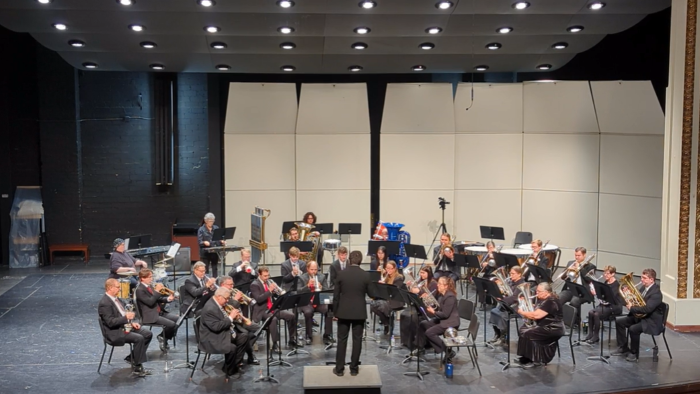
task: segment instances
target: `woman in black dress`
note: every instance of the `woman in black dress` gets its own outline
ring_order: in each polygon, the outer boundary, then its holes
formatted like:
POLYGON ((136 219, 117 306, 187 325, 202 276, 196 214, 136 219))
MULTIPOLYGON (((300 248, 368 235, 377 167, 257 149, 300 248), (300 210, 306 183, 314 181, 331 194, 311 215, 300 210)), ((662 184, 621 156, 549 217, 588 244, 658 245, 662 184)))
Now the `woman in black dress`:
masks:
POLYGON ((530 326, 523 324, 519 329, 519 335, 517 353, 520 357, 519 362, 525 369, 549 363, 556 353, 558 340, 566 334, 563 322, 563 308, 558 296, 552 292, 551 284, 544 282, 537 285, 536 296, 536 303, 532 312, 521 310, 517 311, 523 318, 531 320, 534 324, 530 326))

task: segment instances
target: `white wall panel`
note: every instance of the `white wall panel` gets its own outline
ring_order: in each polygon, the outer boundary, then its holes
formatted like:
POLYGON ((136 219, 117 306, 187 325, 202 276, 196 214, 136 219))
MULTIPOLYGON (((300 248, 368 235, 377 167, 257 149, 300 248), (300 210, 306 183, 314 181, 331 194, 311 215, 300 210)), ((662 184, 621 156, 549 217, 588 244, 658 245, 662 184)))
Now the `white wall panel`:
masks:
POLYGON ((413 135, 399 134, 382 134, 380 154, 381 159, 380 172, 380 189, 447 189, 452 190, 454 186, 454 175, 455 167, 454 154, 455 134, 417 134, 413 135))
POLYGON ((296 85, 292 83, 230 83, 224 133, 242 133, 246 134, 255 133, 293 134, 296 126, 297 108, 296 85))
POLYGON ((523 133, 518 134, 458 134, 454 137, 456 141, 455 158, 455 189, 520 189, 522 185, 522 163, 523 133))
POLYGON ((268 190, 295 189, 295 136, 291 134, 225 134, 224 139, 225 190, 268 190))
MULTIPOLYGON (((439 208, 438 197, 442 197, 453 203, 454 195, 453 190, 380 190, 380 205, 381 215, 380 220, 387 222, 398 222, 407 226, 403 229, 411 234, 413 244, 420 244, 429 245, 441 221, 441 212, 439 208)), ((454 222, 453 217, 454 213, 452 204, 449 204, 445 212, 445 220, 448 230, 454 229, 454 222)))
POLYGON ((600 193, 600 214, 599 249, 606 251, 654 259, 660 259, 661 198, 655 198, 605 194, 600 193))
POLYGON ((460 83, 457 88, 456 96, 454 101, 455 129, 457 133, 467 133, 471 132, 484 133, 522 133, 523 127, 523 85, 519 83, 499 84, 474 84, 474 95, 472 103, 472 84, 460 83))
MULTIPOLYGON (((370 217, 370 192, 369 187, 365 190, 339 190, 317 191, 297 191, 297 216, 301 219, 303 214, 309 211, 313 211, 317 215, 318 223, 334 223, 334 230, 338 230, 338 223, 362 223, 362 233, 357 235, 352 235, 352 244, 356 246, 366 245, 374 229, 367 227, 370 217)), ((347 246, 346 240, 343 238, 343 244, 347 246)))
POLYGON ((662 193, 663 163, 663 136, 642 136, 606 135, 602 134, 601 138, 600 179, 600 189, 602 193, 624 194, 651 197, 661 197, 662 193))
POLYGON ((408 84, 388 84, 386 92, 382 121, 381 132, 385 134, 390 133, 454 133, 455 127, 453 91, 452 84, 448 83, 433 83, 417 84, 412 83, 408 84))
POLYGON ((370 189, 370 134, 339 134, 337 135, 296 135, 296 173, 297 179, 296 186, 298 190, 305 190, 370 189))
POLYGON ((597 81, 591 83, 592 91, 601 133, 619 133, 664 135, 664 114, 650 81, 597 81))
POLYGON ((524 132, 529 133, 599 133, 598 127, 590 90, 589 83, 585 81, 573 81, 569 82, 529 82, 524 84, 524 132))
POLYGON ((296 130, 297 134, 327 134, 370 133, 367 91, 365 83, 349 84, 307 84, 302 84, 299 106, 299 110, 296 130))
MULTIPOLYGON (((639 276, 645 268, 652 268, 656 270, 657 274, 657 278, 660 278, 660 260, 622 254, 603 251, 599 251, 598 256, 598 268, 601 269, 607 265, 615 266, 618 273, 625 274, 633 271, 635 276, 639 276)), ((634 283, 638 282, 637 278, 634 283)))
POLYGON ((534 238, 538 238, 545 242, 549 239, 551 244, 564 248, 574 248, 578 246, 583 246, 593 249, 597 243, 598 211, 598 193, 539 191, 523 190, 523 197, 522 230, 532 232, 534 238))
POLYGON ((598 191, 599 139, 599 135, 543 134, 526 134, 524 138, 523 163, 523 189, 535 189, 594 192, 598 191))
POLYGON ((458 240, 481 241, 479 226, 484 225, 504 228, 506 245, 511 245, 516 233, 521 227, 521 190, 455 190, 455 199, 452 206, 454 210, 455 224, 454 230, 449 229, 458 240))

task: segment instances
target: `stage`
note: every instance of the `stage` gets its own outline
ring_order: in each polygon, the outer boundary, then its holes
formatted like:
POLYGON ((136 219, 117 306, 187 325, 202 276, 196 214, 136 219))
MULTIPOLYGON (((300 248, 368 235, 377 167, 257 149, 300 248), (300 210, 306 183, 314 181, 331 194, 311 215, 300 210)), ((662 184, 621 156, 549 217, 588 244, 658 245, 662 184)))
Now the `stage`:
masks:
MULTIPOLYGON (((319 336, 315 336, 313 345, 304 347, 311 355, 296 355, 286 359, 293 367, 271 367, 271 373, 282 383, 252 382, 264 367, 264 339, 258 341, 260 348, 256 354, 263 366, 247 367, 241 378, 225 383, 221 368, 223 357, 214 354, 203 372, 199 369, 195 372, 193 380, 189 380, 190 369, 180 369, 164 373, 165 360, 154 338, 148 351, 149 361, 145 366, 154 370, 154 374, 145 378, 131 377, 129 366, 122 360, 128 351, 123 348, 115 348, 112 364, 103 364, 101 374, 96 373, 104 344, 97 323, 97 304, 104 291, 103 284, 108 272, 106 260, 95 260, 85 265, 78 260, 59 259, 54 266, 23 270, 0 269, 0 329, 3 339, 0 349, 0 391, 8 393, 25 392, 87 393, 92 392, 131 393, 136 392, 167 393, 171 392, 302 393, 303 366, 322 366, 334 359, 335 350, 325 351, 319 336)), ((363 343, 362 362, 379 366, 383 393, 413 393, 438 392, 442 394, 471 392, 570 393, 637 391, 698 380, 696 361, 700 359, 700 334, 684 334, 667 331, 667 337, 674 359, 670 361, 662 339, 658 337, 659 349, 659 363, 651 362, 651 336, 642 335, 639 363, 630 363, 619 357, 610 357, 610 366, 600 361, 588 361, 585 357, 599 355, 599 346, 580 346, 574 348, 577 364, 573 366, 567 338, 561 339, 561 358, 556 358, 547 366, 527 370, 512 369, 502 372, 498 362, 506 359, 505 351, 480 347, 478 360, 483 376, 472 365, 466 350, 459 352, 454 362, 454 378, 446 379, 439 369, 438 357, 429 352, 420 370, 430 372, 423 381, 402 374, 416 369, 415 361, 402 366, 403 356, 409 352, 405 349, 395 349, 388 355, 373 340, 363 343)), ((167 359, 175 365, 185 362, 185 331, 183 326, 178 333, 176 348, 171 349, 167 359)), ((190 361, 196 358, 194 334, 190 328, 190 361)), ((614 340, 607 346, 607 329, 604 350, 606 355, 616 349, 614 340)), ((374 336, 387 343, 389 338, 376 332, 374 336)), ((476 340, 482 343, 483 325, 476 340)), ((487 326, 487 339, 492 336, 491 328, 487 326)), ((477 312, 479 320, 483 321, 483 312, 477 312)), ((278 270, 276 266, 271 268, 273 276, 278 270)), ((514 337, 511 348, 515 350, 516 341, 514 337)), ((356 379, 363 379, 361 369, 356 379)), ((161 329, 153 329, 156 336, 161 329)))

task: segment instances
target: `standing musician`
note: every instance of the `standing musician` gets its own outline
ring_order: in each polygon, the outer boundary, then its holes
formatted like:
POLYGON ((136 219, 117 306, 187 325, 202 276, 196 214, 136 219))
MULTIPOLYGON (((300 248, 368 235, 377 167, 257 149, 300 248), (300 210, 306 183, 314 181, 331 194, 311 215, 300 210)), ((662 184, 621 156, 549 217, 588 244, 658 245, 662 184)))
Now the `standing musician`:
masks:
POLYGON ((201 261, 207 264, 207 271, 211 268, 213 277, 218 277, 218 267, 219 259, 218 254, 214 252, 210 253, 203 250, 206 248, 217 246, 225 246, 225 240, 213 240, 213 231, 219 228, 218 226, 214 225, 215 217, 213 213, 209 212, 204 216, 202 224, 198 231, 198 242, 200 249, 200 257, 201 261))
MULTIPOLYGON (((395 300, 374 300, 371 304, 370 309, 379 319, 384 326, 384 335, 388 335, 390 327, 390 321, 389 321, 392 310, 400 308, 404 305, 403 301, 395 300)), ((391 285, 401 288, 403 287, 403 276, 398 273, 397 267, 395 261, 389 261, 385 267, 385 274, 379 282, 384 284, 391 285)))
POLYGON ((192 312, 194 312, 202 308, 206 302, 213 294, 215 290, 216 279, 207 277, 206 272, 207 268, 205 262, 197 261, 193 267, 193 274, 185 280, 184 286, 184 290, 181 295, 180 304, 180 313, 184 314, 192 303, 197 302, 197 303, 192 312))
POLYGON ((588 335, 583 341, 592 344, 596 343, 600 340, 599 333, 601 323, 601 320, 606 320, 612 315, 620 315, 622 312, 622 306, 626 304, 619 291, 619 282, 615 279, 616 269, 614 266, 607 265, 609 266, 604 267, 603 274, 604 282, 610 286, 612 291, 615 296, 615 303, 608 303, 607 301, 601 300, 599 305, 588 312, 589 331, 588 335))
POLYGON ((163 326, 163 331, 157 337, 161 351, 166 352, 169 348, 168 341, 175 337, 177 333, 177 325, 178 315, 166 312, 163 308, 166 302, 172 302, 175 298, 173 294, 166 296, 159 292, 165 287, 160 283, 156 283, 153 288, 153 273, 150 269, 144 268, 139 273, 140 284, 135 291, 135 296, 138 308, 141 315, 141 320, 143 324, 157 324, 163 326))
MULTIPOLYGON (((419 322, 424 318, 421 314, 407 308, 401 312, 400 321, 400 335, 403 346, 409 349, 414 349, 416 344, 416 336, 419 322)), ((437 282, 433 276, 432 268, 428 266, 424 266, 419 271, 419 278, 416 279, 416 283, 406 283, 409 291, 422 297, 427 297, 426 289, 431 293, 437 292, 437 282)))
POLYGON ((242 361, 249 338, 247 333, 238 330, 234 322, 240 319, 242 315, 238 309, 233 308, 227 313, 224 307, 231 295, 231 291, 226 288, 218 288, 213 296, 198 313, 200 316, 199 329, 200 344, 206 353, 215 354, 225 354, 225 360, 222 369, 228 378, 238 379, 240 377, 239 370, 239 365, 242 361))
POLYGON ((335 282, 338 274, 342 271, 347 268, 349 264, 348 258, 348 249, 344 246, 340 246, 337 251, 337 259, 331 265, 329 269, 329 284, 331 290, 335 287, 335 282))
MULTIPOLYGON (((240 318, 240 319, 234 322, 238 331, 248 333, 248 341, 245 347, 245 352, 247 355, 247 364, 252 365, 259 365, 259 362, 253 353, 253 345, 256 339, 255 334, 261 326, 247 319, 240 318)), ((239 291, 234 291, 234 280, 229 276, 223 276, 217 279, 217 283, 220 288, 225 288, 231 291, 231 296, 228 300, 226 305, 241 311, 241 301, 243 298, 243 293, 239 291)))
POLYGON ((367 317, 365 305, 365 297, 369 295, 370 279, 369 274, 360 268, 363 257, 359 251, 350 252, 350 267, 338 273, 334 290, 333 303, 334 314, 337 319, 338 343, 336 353, 336 365, 333 369, 333 373, 338 376, 343 376, 348 337, 351 330, 353 343, 351 355, 350 371, 352 376, 356 376, 359 372, 359 360, 362 348, 362 335, 367 317))
POLYGON ((456 262, 454 262, 454 248, 450 244, 444 246, 442 250, 442 256, 436 264, 434 276, 438 279, 443 276, 448 276, 455 282, 459 280, 459 276, 457 273, 458 268, 457 267, 456 262))
MULTIPOLYGON (((507 345, 509 339, 507 336, 508 321, 510 316, 506 310, 501 309, 500 305, 493 308, 491 311, 489 322, 493 325, 494 333, 494 337, 490 340, 488 342, 494 345, 507 345)), ((522 268, 518 266, 512 266, 509 272, 509 283, 501 284, 510 287, 512 295, 507 297, 497 299, 510 306, 517 303, 521 290, 517 287, 525 282, 522 277, 522 268)))
POLYGON ((147 361, 146 352, 152 338, 152 333, 148 330, 141 327, 139 323, 131 321, 135 318, 135 313, 132 311, 127 312, 121 301, 116 297, 120 290, 119 282, 115 278, 110 278, 105 281, 105 292, 98 305, 98 312, 101 322, 104 327, 104 335, 110 342, 116 346, 120 346, 126 343, 134 344, 132 355, 126 356, 125 361, 129 362, 133 362, 133 372, 142 377, 152 374, 152 369, 145 369, 142 364, 147 361), (131 358, 133 354, 133 361, 131 358))
POLYGON ((442 248, 449 244, 451 244, 451 237, 449 233, 443 233, 440 238, 440 244, 434 247, 433 261, 436 266, 438 264, 440 259, 441 259, 441 254, 442 248))
POLYGON ((296 284, 294 281, 302 274, 306 272, 306 263, 299 259, 300 253, 299 249, 295 247, 291 247, 289 250, 289 258, 282 263, 280 268, 282 277, 282 286, 286 291, 290 291, 296 284))
POLYGON ((375 256, 371 256, 370 266, 370 270, 375 271, 377 270, 382 271, 384 270, 388 261, 388 256, 387 251, 385 246, 379 246, 375 256))
MULTIPOLYGON (((430 307, 425 310, 436 318, 421 322, 418 329, 417 340, 419 348, 425 348, 426 344, 426 339, 432 346, 435 351, 440 353, 444 352, 446 347, 440 337, 449 328, 458 328, 460 324, 455 284, 451 278, 447 277, 442 277, 438 279, 437 287, 439 306, 438 311, 430 307)), ((447 363, 457 355, 452 349, 445 357, 444 361, 447 363)))
POLYGON ((118 279, 121 277, 118 273, 129 273, 134 275, 130 277, 131 287, 132 289, 138 285, 138 281, 135 277, 136 273, 136 266, 147 268, 147 264, 144 260, 136 259, 125 251, 125 241, 121 238, 116 238, 113 242, 113 246, 114 250, 110 257, 110 273, 109 278, 118 279))
MULTIPOLYGON (((581 268, 581 265, 586 258, 587 249, 583 247, 576 247, 574 257, 576 258, 568 263, 566 268, 560 277, 569 282, 571 278, 566 275, 570 272, 578 271, 578 275, 575 282, 580 285, 589 284, 587 277, 588 272, 595 269, 594 264, 587 264, 581 268)), ((573 292, 567 289, 560 292, 559 297, 561 303, 564 304, 569 302, 571 306, 579 309, 583 301, 579 297, 575 296, 573 292)))
MULTIPOLYGON (((332 333, 332 322, 333 316, 329 311, 327 305, 318 304, 318 300, 314 298, 309 305, 301 307, 301 312, 304 314, 305 320, 306 335, 305 340, 307 345, 311 345, 313 328, 313 319, 314 311, 325 315, 323 339, 325 346, 333 342, 332 333)), ((318 264, 314 261, 310 261, 307 267, 307 272, 301 275, 297 283, 297 293, 316 292, 327 290, 326 275, 318 273, 318 264)))
POLYGON ((626 307, 629 312, 627 316, 617 317, 616 322, 617 345, 620 347, 611 355, 620 356, 627 355, 626 361, 636 362, 638 358, 640 338, 642 332, 652 335, 659 335, 663 328, 664 307, 663 302, 663 296, 658 285, 655 284, 656 276, 656 270, 649 268, 642 270, 641 281, 642 286, 639 290, 646 306, 634 306, 627 300, 626 307), (627 347, 627 342, 626 329, 631 339, 631 347, 627 347), (643 313, 644 317, 639 317, 635 315, 642 315, 643 313))
POLYGON ((562 305, 556 294, 552 292, 551 283, 543 282, 537 286, 536 293, 537 302, 534 306, 534 311, 525 311, 519 308, 518 313, 524 318, 534 321, 533 326, 528 326, 526 321, 519 329, 519 333, 517 353, 520 357, 518 361, 524 368, 530 368, 549 363, 556 353, 558 341, 565 333, 562 305))
MULTIPOLYGON (((539 239, 535 239, 531 243, 532 254, 526 258, 526 264, 533 264, 539 267, 543 268, 548 269, 549 262, 548 258, 544 253, 542 249, 544 243, 539 239)), ((531 282, 536 282, 536 279, 533 273, 528 273, 526 276, 526 281, 531 282)))
MULTIPOLYGON (((258 280, 255 280, 250 286, 251 297, 257 302, 253 307, 252 317, 254 322, 259 322, 267 319, 276 312, 269 309, 273 306, 273 295, 276 291, 277 285, 273 282, 267 283, 270 277, 268 268, 263 266, 258 268, 258 280)), ((289 340, 288 344, 290 348, 299 347, 295 337, 297 323, 297 319, 295 315, 288 311, 284 310, 278 312, 279 318, 286 321, 289 336, 289 340)), ((280 352, 279 339, 278 319, 275 315, 269 327, 271 337, 273 341, 272 352, 280 352)))
POLYGON ((251 262, 251 253, 249 249, 243 249, 240 251, 241 257, 241 261, 234 263, 231 270, 228 274, 228 276, 232 277, 235 283, 241 284, 250 282, 255 279, 256 274, 258 265, 257 263, 251 262))

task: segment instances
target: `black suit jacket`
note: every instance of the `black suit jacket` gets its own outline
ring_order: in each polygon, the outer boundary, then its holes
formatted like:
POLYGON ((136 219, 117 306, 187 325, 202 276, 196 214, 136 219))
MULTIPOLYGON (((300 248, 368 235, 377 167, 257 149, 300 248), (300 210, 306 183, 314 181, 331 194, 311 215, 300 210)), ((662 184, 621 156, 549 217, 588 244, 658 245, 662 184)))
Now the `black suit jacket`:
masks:
MULTIPOLYGON (((590 271, 595 269, 595 265, 591 263, 590 263, 585 266, 579 270, 579 277, 581 278, 582 284, 588 284, 591 280, 586 276, 590 271)), ((566 269, 570 268, 575 262, 575 260, 572 260, 567 263, 566 269)), ((567 279, 569 278, 565 278, 563 279, 567 279)), ((563 272, 562 275, 564 274, 563 272)))
POLYGON ((445 270, 445 266, 446 266, 446 270, 449 271, 456 273, 458 272, 457 266, 455 262, 451 259, 447 258, 445 255, 441 260, 436 263, 435 268, 436 271, 440 269, 445 270))
POLYGON ((235 350, 235 346, 232 342, 231 330, 232 324, 229 318, 224 315, 214 298, 210 298, 199 312, 200 316, 200 327, 199 331, 200 343, 201 348, 208 353, 215 354, 225 354, 235 350))
POLYGON ((460 324, 460 319, 457 306, 457 299, 455 294, 449 291, 444 295, 439 298, 440 308, 436 311, 435 316, 438 320, 440 327, 447 329, 451 327, 458 328, 460 324))
MULTIPOLYGON (((105 328, 105 335, 110 342, 116 346, 121 346, 125 344, 125 337, 124 326, 128 321, 125 316, 122 316, 118 308, 107 294, 104 294, 98 305, 98 313, 105 328)), ((118 298, 117 302, 121 302, 118 298)))
POLYGON ((195 309, 198 310, 202 308, 208 299, 212 296, 214 292, 207 288, 201 286, 199 279, 193 274, 185 280, 184 289, 183 293, 180 295, 181 301, 180 312, 184 313, 187 309, 194 301, 195 299, 199 299, 199 303, 195 309))
MULTIPOLYGON (((329 289, 331 289, 335 287, 335 283, 338 273, 342 271, 341 268, 340 261, 336 259, 331 265, 329 269, 329 289)), ((349 266, 349 261, 350 260, 346 259, 345 264, 345 265, 346 270, 349 266)))
POLYGON ((263 316, 268 310, 267 303, 269 298, 272 297, 272 292, 268 291, 265 291, 264 287, 260 280, 255 280, 250 286, 250 290, 251 296, 256 302, 252 309, 252 317, 255 322, 258 322, 262 320, 263 316))
POLYGON ((149 293, 147 286, 140 282, 135 291, 136 295, 136 300, 143 324, 148 324, 155 323, 160 315, 158 308, 158 303, 167 302, 168 297, 164 296, 157 292, 149 293))
MULTIPOLYGON (((292 274, 292 264, 289 259, 284 261, 281 265, 280 270, 281 270, 282 282, 281 286, 284 290, 288 291, 292 288, 295 277, 292 274)), ((298 260, 296 264, 299 266, 299 275, 306 272, 306 264, 303 260, 298 260)))
POLYGON ((233 278, 235 284, 247 283, 255 279, 258 263, 250 262, 249 266, 251 269, 251 273, 249 273, 244 270, 238 271, 238 268, 242 265, 242 261, 237 261, 239 262, 234 263, 231 270, 227 275, 233 278))
POLYGON ((344 270, 338 273, 336 280, 334 291, 333 304, 334 316, 339 319, 354 320, 366 320, 367 316, 366 307, 365 296, 369 295, 370 279, 369 274, 356 265, 351 265, 344 270))
MULTIPOLYGON (((664 313, 663 298, 662 294, 658 285, 654 282, 651 286, 644 297, 645 305, 644 307, 632 307, 629 312, 631 314, 646 314, 647 316, 641 320, 644 333, 652 335, 659 335, 663 328, 663 317, 664 313)), ((643 293, 643 288, 639 293, 643 293)))

